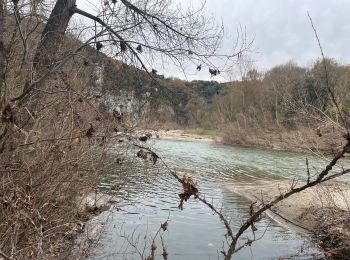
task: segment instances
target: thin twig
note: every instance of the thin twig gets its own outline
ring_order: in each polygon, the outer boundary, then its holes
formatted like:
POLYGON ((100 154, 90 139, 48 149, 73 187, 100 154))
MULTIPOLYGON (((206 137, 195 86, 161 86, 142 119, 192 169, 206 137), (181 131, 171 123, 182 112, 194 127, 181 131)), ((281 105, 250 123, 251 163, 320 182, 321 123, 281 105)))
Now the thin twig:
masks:
POLYGON ((326 80, 326 87, 330 96, 331 96, 331 99, 337 110, 337 112, 339 116, 340 117, 344 127, 346 128, 347 133, 349 133, 349 131, 347 121, 343 116, 343 113, 342 113, 337 101, 334 93, 330 86, 329 81, 329 75, 328 71, 325 57, 321 43, 317 33, 317 31, 313 23, 313 21, 309 13, 310 12, 307 12, 311 25, 315 35, 316 39, 318 43, 319 47, 322 57, 322 61, 324 69, 326 80))

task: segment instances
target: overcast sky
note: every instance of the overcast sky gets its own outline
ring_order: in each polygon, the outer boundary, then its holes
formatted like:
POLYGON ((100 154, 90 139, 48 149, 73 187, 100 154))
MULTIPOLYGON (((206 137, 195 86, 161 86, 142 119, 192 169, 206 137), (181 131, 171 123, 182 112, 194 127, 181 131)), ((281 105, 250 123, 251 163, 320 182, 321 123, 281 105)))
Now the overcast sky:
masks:
POLYGON ((344 0, 257 0, 208 0, 208 10, 213 11, 218 18, 222 18, 227 31, 233 30, 239 23, 247 27, 248 35, 255 35, 254 46, 259 53, 255 54, 256 64, 258 68, 265 69, 292 60, 303 65, 307 65, 313 60, 319 56, 319 50, 311 27, 307 15, 308 10, 316 27, 326 55, 337 59, 342 62, 349 62, 350 58, 350 25, 349 21, 350 15, 350 0, 344 0))
MULTIPOLYGON (((226 34, 232 38, 224 43, 227 47, 231 46, 237 29, 241 25, 246 27, 248 39, 255 39, 253 45, 251 56, 255 62, 253 66, 263 71, 276 65, 285 63, 289 61, 293 61, 303 66, 307 66, 320 56, 320 52, 307 16, 307 10, 312 17, 324 49, 325 55, 334 58, 343 63, 350 63, 350 0, 230 0, 207 0, 206 11, 207 15, 215 15, 218 21, 223 20, 226 34)), ((160 69, 158 72, 179 77, 184 79, 182 72, 178 71, 174 68, 165 68, 164 70, 160 69)), ((187 75, 187 79, 211 79, 206 70, 205 72, 187 75)), ((178 0, 176 1, 187 3, 190 1, 195 5, 203 2, 202 0, 178 0)), ((89 0, 79 0, 78 2, 83 2, 89 0)))
POLYGON ((253 47, 255 51, 252 55, 255 61, 254 66, 261 70, 265 70, 279 64, 285 63, 289 61, 294 61, 300 65, 307 66, 320 56, 320 52, 307 16, 308 10, 312 18, 320 39, 326 56, 332 57, 343 63, 350 63, 350 0, 303 0, 207 0, 207 13, 214 13, 217 18, 223 20, 226 32, 233 34, 240 24, 246 27, 247 35, 255 39, 253 47))

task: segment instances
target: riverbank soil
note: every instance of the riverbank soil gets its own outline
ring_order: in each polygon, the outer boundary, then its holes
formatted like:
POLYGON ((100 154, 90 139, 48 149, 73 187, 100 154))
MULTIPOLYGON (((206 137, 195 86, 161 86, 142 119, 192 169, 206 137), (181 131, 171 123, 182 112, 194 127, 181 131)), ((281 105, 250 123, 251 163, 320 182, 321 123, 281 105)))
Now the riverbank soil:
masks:
POLYGON ((90 255, 90 251, 94 243, 95 238, 98 236, 100 225, 95 226, 86 234, 90 237, 83 239, 81 238, 81 234, 86 233, 86 223, 88 222, 101 213, 108 210, 111 205, 119 200, 114 196, 99 192, 95 189, 89 188, 82 188, 76 198, 76 206, 77 212, 75 217, 75 221, 69 224, 69 230, 65 232, 62 240, 61 240, 59 250, 56 255, 58 259, 84 259, 90 255))
POLYGON ((321 210, 319 209, 315 209, 314 213, 318 220, 320 225, 315 228, 317 235, 314 239, 317 239, 318 244, 324 248, 327 256, 332 259, 350 259, 350 222, 349 211, 343 210, 336 208, 326 208, 321 210))
MULTIPOLYGON (((296 194, 280 202, 277 206, 272 209, 269 215, 276 216, 275 220, 285 223, 287 226, 291 225, 295 228, 311 234, 315 241, 324 249, 327 256, 331 259, 349 259, 350 255, 350 187, 344 184, 334 183, 316 186, 296 194)), ((252 201, 257 201, 266 203, 282 193, 284 193, 291 187, 291 183, 286 182, 262 182, 259 186, 258 190, 257 186, 235 187, 228 187, 228 189, 245 197, 252 201)))
POLYGON ((231 126, 227 126, 223 131, 216 130, 194 129, 166 129, 160 128, 160 130, 141 130, 137 132, 141 134, 146 133, 151 133, 153 137, 165 140, 194 141, 203 141, 208 142, 213 141, 229 145, 245 147, 268 149, 283 151, 311 153, 332 154, 344 145, 345 140, 342 135, 342 132, 332 127, 325 127, 320 130, 309 127, 300 127, 294 130, 289 130, 282 128, 275 128, 271 129, 263 128, 251 128, 245 129, 231 126))
POLYGON ((300 127, 294 130, 278 129, 250 128, 247 129, 227 126, 225 129, 222 141, 225 144, 269 149, 298 152, 304 152, 308 153, 313 152, 325 152, 331 153, 344 145, 345 140, 343 137, 341 132, 331 127, 325 127, 320 130, 310 127, 300 127))
POLYGON ((214 141, 221 142, 221 137, 219 136, 208 135, 202 134, 204 135, 194 134, 190 133, 185 130, 181 129, 174 129, 170 130, 156 130, 158 131, 152 130, 145 130, 139 131, 139 133, 137 134, 151 133, 153 138, 157 138, 165 140, 169 140, 188 141, 199 141, 210 142, 214 141))

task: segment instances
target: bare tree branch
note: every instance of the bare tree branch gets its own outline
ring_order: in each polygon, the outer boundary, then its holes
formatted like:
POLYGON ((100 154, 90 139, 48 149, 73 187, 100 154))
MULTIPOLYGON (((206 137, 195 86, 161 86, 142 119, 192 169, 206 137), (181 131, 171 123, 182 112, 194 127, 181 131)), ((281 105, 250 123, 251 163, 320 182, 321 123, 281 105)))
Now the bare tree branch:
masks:
POLYGON ((341 119, 342 123, 346 130, 349 135, 348 123, 341 110, 339 106, 335 96, 334 89, 331 88, 329 81, 329 75, 328 71, 325 57, 321 43, 317 33, 317 31, 313 23, 313 21, 309 13, 310 12, 307 12, 311 25, 315 35, 316 39, 318 43, 319 47, 322 57, 322 62, 324 69, 325 76, 326 78, 326 82, 325 82, 327 90, 330 96, 334 106, 336 107, 337 111, 337 113, 341 119))
POLYGON ((4 3, 3 0, 0 0, 0 106, 1 104, 5 98, 4 88, 5 72, 5 57, 6 53, 4 39, 5 29, 6 25, 5 20, 4 3))
POLYGON ((350 134, 347 137, 346 143, 342 149, 331 161, 325 168, 324 170, 319 173, 315 180, 305 184, 299 187, 293 187, 287 192, 278 196, 268 203, 264 205, 255 213, 251 217, 247 219, 236 234, 235 237, 231 243, 228 251, 224 259, 231 259, 236 250, 236 245, 238 240, 245 231, 260 217, 262 213, 271 208, 281 201, 289 197, 306 189, 317 185, 323 182, 325 176, 329 175, 328 174, 340 159, 344 157, 345 154, 349 152, 350 146, 350 134))

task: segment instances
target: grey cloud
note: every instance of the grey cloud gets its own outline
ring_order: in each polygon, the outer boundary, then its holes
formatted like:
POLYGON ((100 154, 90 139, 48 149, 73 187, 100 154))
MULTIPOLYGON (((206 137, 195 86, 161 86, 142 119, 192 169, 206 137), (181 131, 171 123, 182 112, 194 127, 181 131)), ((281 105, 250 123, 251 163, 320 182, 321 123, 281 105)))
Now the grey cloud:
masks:
MULTIPOLYGON (((225 27, 225 31, 230 37, 226 41, 224 45, 224 49, 229 50, 236 35, 236 31, 239 25, 245 26, 247 30, 247 35, 249 39, 255 38, 252 55, 252 59, 256 61, 255 67, 264 70, 291 60, 301 65, 309 65, 310 62, 320 57, 320 52, 307 16, 307 10, 312 17, 320 38, 326 55, 345 63, 350 63, 350 52, 349 48, 350 44, 350 25, 349 21, 350 11, 350 0, 336 0, 332 1, 326 0, 207 0, 206 13, 209 15, 215 15, 218 21, 223 20, 225 27)), ((188 72, 187 79, 210 79, 209 73, 204 71, 198 74, 195 69, 188 65, 188 72)), ((160 73, 164 72, 168 76, 176 76, 181 78, 185 78, 181 70, 169 65, 164 70, 160 69, 160 73)), ((195 6, 201 4, 202 0, 175 0, 186 5, 190 2, 195 6)), ((98 0, 79 0, 80 3, 88 1, 94 2, 98 0)))
POLYGON ((255 55, 257 61, 256 66, 261 69, 266 68, 292 60, 301 64, 305 65, 320 56, 318 47, 310 24, 307 15, 308 10, 312 17, 325 51, 326 55, 346 62, 350 61, 349 43, 350 25, 348 21, 350 10, 350 1, 341 1, 311 0, 301 1, 291 0, 287 1, 275 0, 220 0, 208 0, 208 10, 214 10, 217 16, 222 17, 225 23, 225 26, 231 28, 237 26, 238 22, 246 26, 248 35, 255 35, 255 40, 254 45, 257 49, 259 53, 255 55))

